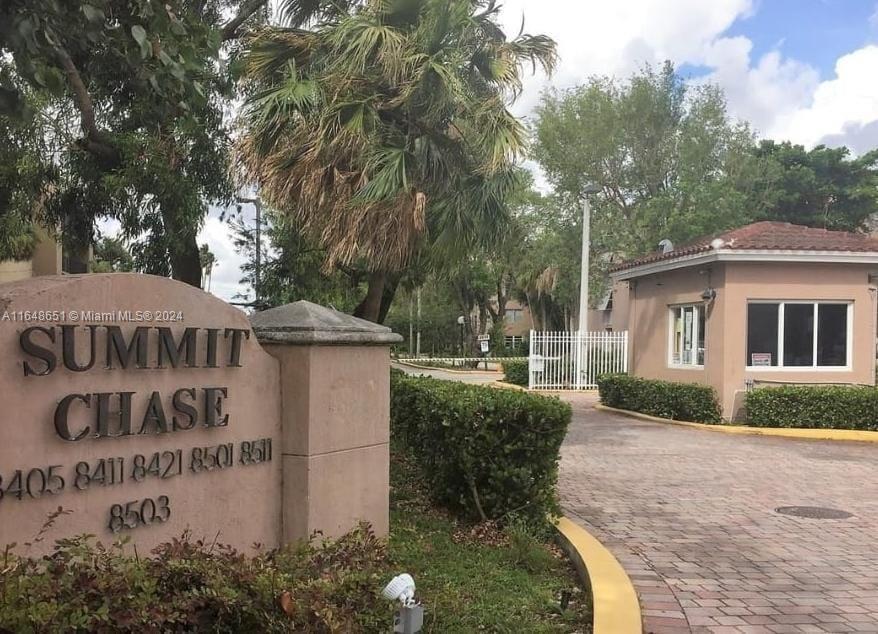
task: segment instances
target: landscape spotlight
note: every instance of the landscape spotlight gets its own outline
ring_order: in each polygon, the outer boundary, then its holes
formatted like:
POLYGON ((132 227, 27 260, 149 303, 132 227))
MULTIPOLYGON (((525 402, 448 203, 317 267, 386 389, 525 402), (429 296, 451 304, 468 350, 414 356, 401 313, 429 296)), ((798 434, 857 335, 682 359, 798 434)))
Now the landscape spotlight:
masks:
POLYGON ((423 626, 424 614, 424 607, 414 601, 415 583, 411 575, 406 572, 393 578, 383 589, 382 594, 387 600, 400 601, 401 606, 395 616, 393 632, 401 634, 418 634, 423 626))

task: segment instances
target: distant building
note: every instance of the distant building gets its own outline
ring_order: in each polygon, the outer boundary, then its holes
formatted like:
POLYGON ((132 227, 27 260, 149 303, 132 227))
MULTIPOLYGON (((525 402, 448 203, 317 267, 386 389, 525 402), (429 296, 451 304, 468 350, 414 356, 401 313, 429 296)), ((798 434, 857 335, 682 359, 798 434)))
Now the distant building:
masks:
POLYGON ((504 335, 506 344, 509 348, 517 345, 526 340, 529 333, 533 326, 533 320, 529 307, 514 299, 509 299, 506 304, 506 310, 504 324, 504 335))

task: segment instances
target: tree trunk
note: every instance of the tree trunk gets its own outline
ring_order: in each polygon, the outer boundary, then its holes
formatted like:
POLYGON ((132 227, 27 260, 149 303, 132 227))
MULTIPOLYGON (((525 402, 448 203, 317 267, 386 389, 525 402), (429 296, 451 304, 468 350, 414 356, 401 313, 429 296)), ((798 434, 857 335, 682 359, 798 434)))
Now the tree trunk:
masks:
POLYGON ((387 275, 382 271, 377 271, 369 273, 368 284, 368 289, 366 295, 354 311, 354 316, 374 322, 378 324, 381 313, 382 302, 387 275))
POLYGON ((526 294, 527 303, 530 310, 534 329, 538 331, 545 330, 545 326, 540 316, 539 303, 533 295, 527 291, 526 294))
POLYGON ((478 318, 479 322, 478 327, 478 334, 487 334, 487 326, 489 311, 489 305, 488 301, 480 301, 479 304, 479 311, 478 318))
POLYGON ((503 276, 497 281, 497 308, 495 318, 496 320, 501 321, 505 319, 506 309, 506 305, 508 300, 507 293, 507 286, 504 282, 503 276))
POLYGON ((174 210, 163 204, 161 208, 162 218, 165 232, 168 243, 168 249, 173 279, 178 280, 201 289, 202 271, 195 228, 191 226, 181 226, 174 210))
POLYGON ((92 254, 92 221, 83 222, 84 218, 67 216, 63 226, 63 269, 65 273, 78 274, 88 273, 92 254))
POLYGON ((382 292, 381 303, 378 318, 378 323, 383 324, 392 305, 398 286, 401 275, 397 274, 388 277, 385 282, 384 288, 382 292))
POLYGON ((89 272, 90 250, 89 246, 70 246, 66 252, 66 259, 64 271, 71 274, 81 274, 89 272))

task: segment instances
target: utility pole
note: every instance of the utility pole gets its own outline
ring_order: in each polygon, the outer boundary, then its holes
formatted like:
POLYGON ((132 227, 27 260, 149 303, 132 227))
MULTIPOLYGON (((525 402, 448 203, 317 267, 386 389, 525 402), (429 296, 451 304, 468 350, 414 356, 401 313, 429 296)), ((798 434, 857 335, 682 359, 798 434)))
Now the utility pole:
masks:
POLYGON ((590 260, 590 220, 591 212, 589 196, 600 191, 600 187, 594 184, 587 184, 583 191, 583 220, 581 254, 581 270, 578 327, 575 360, 575 388, 579 388, 583 382, 583 374, 587 369, 582 367, 583 363, 583 348, 585 344, 585 334, 588 329, 589 270, 590 260))
POLYGON ((261 199, 257 198, 254 202, 256 213, 256 256, 255 267, 254 290, 254 300, 258 308, 261 304, 261 296, 260 292, 261 288, 261 216, 262 206, 261 199))
POLYGON ((420 359, 421 349, 421 289, 422 288, 418 287, 416 292, 417 300, 417 322, 416 357, 420 359))
POLYGON ((413 310, 413 297, 410 293, 409 298, 409 327, 408 350, 410 357, 414 356, 414 333, 413 310))
POLYGON ((583 333, 588 330, 587 319, 588 313, 590 249, 590 218, 591 212, 589 195, 597 193, 601 191, 600 187, 594 184, 588 184, 583 191, 583 221, 581 255, 581 270, 580 287, 579 310, 579 331, 583 333))

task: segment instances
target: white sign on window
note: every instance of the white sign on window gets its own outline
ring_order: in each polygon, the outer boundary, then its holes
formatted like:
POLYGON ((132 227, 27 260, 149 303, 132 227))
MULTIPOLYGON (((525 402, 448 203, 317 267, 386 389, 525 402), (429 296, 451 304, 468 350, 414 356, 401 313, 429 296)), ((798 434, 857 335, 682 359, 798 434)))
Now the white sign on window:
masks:
POLYGON ((772 366, 772 353, 751 353, 751 366, 755 367, 762 366, 772 366))

